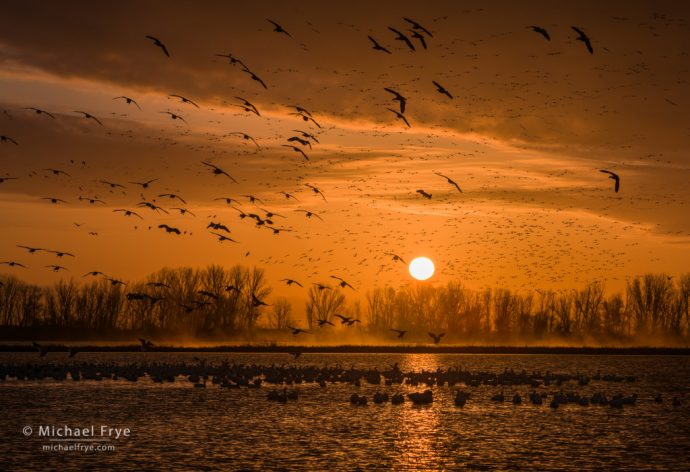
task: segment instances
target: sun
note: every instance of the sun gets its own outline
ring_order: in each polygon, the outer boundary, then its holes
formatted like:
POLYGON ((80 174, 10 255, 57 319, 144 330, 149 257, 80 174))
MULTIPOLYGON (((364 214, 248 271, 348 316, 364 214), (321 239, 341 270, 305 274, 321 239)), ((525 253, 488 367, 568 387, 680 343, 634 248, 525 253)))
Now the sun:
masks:
POLYGON ((412 260, 409 265, 409 271, 412 277, 418 280, 427 280, 434 274, 435 268, 434 264, 432 260, 426 257, 419 257, 412 260))

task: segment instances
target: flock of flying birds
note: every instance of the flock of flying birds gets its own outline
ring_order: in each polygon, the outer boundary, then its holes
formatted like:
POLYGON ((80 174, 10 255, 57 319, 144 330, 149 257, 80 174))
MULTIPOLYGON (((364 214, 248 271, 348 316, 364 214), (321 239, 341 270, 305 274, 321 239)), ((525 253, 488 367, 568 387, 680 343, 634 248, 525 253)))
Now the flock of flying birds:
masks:
MULTIPOLYGON (((310 162, 309 151, 320 143, 319 138, 322 125, 315 115, 301 105, 290 105, 291 112, 308 130, 297 129, 281 146, 291 150, 306 162, 310 162)), ((240 196, 259 210, 252 211, 241 208, 242 202, 233 197, 219 197, 214 200, 223 202, 236 211, 240 219, 252 221, 257 228, 270 230, 274 235, 295 230, 288 227, 276 225, 277 219, 285 220, 286 216, 264 208, 265 203, 256 195, 247 194, 240 196)), ((142 212, 148 210, 156 214, 168 214, 172 211, 184 215, 197 216, 188 208, 186 199, 176 193, 160 193, 151 201, 142 193, 142 200, 136 203, 134 208, 114 208, 113 212, 127 218, 143 220, 142 212), (166 209, 159 205, 160 198, 176 205, 166 209)), ((434 36, 430 30, 415 20, 403 18, 408 27, 407 33, 392 27, 388 27, 395 41, 399 41, 412 51, 420 47, 427 50, 434 36)), ((386 87, 382 90, 390 95, 390 100, 397 103, 397 107, 386 107, 407 128, 412 126, 406 114, 408 98, 392 87, 386 87)), ((227 59, 230 65, 240 67, 242 72, 264 89, 268 88, 266 82, 233 53, 215 55, 227 59)), ((113 190, 124 190, 130 185, 140 188, 142 192, 149 190, 160 178, 140 181, 118 182, 103 179, 99 182, 113 190)), ((239 243, 231 237, 229 227, 221 222, 211 221, 206 228, 210 236, 215 237, 221 243, 239 243)), ((228 183, 238 184, 237 180, 229 172, 207 160, 201 160, 198 164, 215 178, 226 179, 228 183)), ((64 257, 75 257, 73 253, 21 244, 17 246, 31 254, 42 252, 53 254, 60 260, 64 257)), ((233 106, 258 117, 262 116, 256 105, 244 97, 236 96, 233 106)), ((149 35, 145 37, 168 58, 172 58, 170 51, 162 39, 149 35)), ((170 235, 183 235, 189 232, 163 222, 156 227, 170 235)), ((590 54, 595 53, 591 41, 581 28, 572 27, 590 54)), ((235 131, 230 133, 253 145, 258 152, 262 148, 256 139, 245 132, 235 131)), ((201 108, 193 99, 177 94, 170 94, 169 98, 178 100, 182 106, 201 108)), ((461 186, 455 179, 441 172, 434 173, 459 193, 463 193, 461 186)), ((447 100, 454 100, 454 94, 437 81, 432 80, 435 90, 447 100)), ((390 50, 382 45, 377 39, 369 34, 372 49, 377 53, 392 54, 390 50)), ((328 203, 326 196, 319 187, 311 184, 304 184, 305 190, 328 203)), ((86 111, 73 110, 86 120, 90 120, 99 126, 106 126, 100 119, 86 111)), ((92 205, 108 205, 102 198, 79 195, 78 199, 92 205)), ((618 193, 620 186, 620 176, 608 169, 601 169, 614 183, 614 191, 618 193)), ((141 110, 140 104, 130 96, 122 95, 112 98, 141 110)), ((277 22, 267 19, 275 33, 292 38, 291 34, 277 22)), ((46 168, 41 171, 56 177, 72 177, 64 169, 46 168)), ((53 113, 37 107, 26 107, 30 111, 53 120, 59 119, 53 113)), ((304 214, 306 218, 324 221, 322 216, 309 209, 300 208, 294 211, 304 214)), ((115 285, 124 283, 99 271, 89 271, 84 276, 101 276, 115 285)), ((180 113, 167 110, 159 112, 188 126, 187 121, 180 113)), ((338 287, 356 290, 351 284, 339 276, 330 275, 338 287)), ((528 26, 549 42, 551 37, 547 29, 537 26, 528 26)), ((68 203, 64 199, 54 196, 44 196, 40 198, 54 205, 68 203)), ((5 135, 0 135, 0 143, 19 146, 18 139, 5 135)), ((0 264, 10 267, 27 268, 23 263, 13 260, 3 260, 0 264)), ((352 326, 360 320, 337 314, 343 325, 352 326)), ((44 267, 56 272, 68 271, 67 267, 57 264, 49 264, 44 267)), ((417 189, 416 193, 423 199, 432 200, 433 194, 423 189, 417 189)), ((407 263, 402 257, 390 251, 384 253, 395 262, 407 263)), ((283 278, 281 282, 302 287, 302 283, 292 278, 283 278)), ((292 192, 280 191, 286 200, 299 200, 292 192)), ((428 333, 437 345, 444 334, 428 333)), ((330 290, 330 286, 319 283, 313 283, 318 290, 330 290)), ((269 305, 254 296, 255 306, 269 305)), ((319 326, 332 325, 330 320, 318 320, 319 326)), ((0 177, 0 184, 18 177, 0 177)), ((407 331, 393 329, 401 339, 407 331)), ((305 330, 291 327, 293 334, 300 334, 305 330)))

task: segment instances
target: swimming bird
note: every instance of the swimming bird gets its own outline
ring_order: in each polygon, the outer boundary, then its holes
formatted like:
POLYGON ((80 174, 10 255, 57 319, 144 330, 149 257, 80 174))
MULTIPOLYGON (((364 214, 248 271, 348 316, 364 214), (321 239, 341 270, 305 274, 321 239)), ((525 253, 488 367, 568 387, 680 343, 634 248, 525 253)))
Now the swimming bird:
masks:
POLYGON ((457 183, 450 178, 440 173, 436 172, 435 173, 435 174, 441 177, 446 179, 448 183, 452 185, 461 193, 463 193, 463 192, 457 183))
POLYGON ((169 111, 162 111, 158 113, 165 114, 169 114, 171 118, 171 119, 176 120, 178 119, 188 125, 188 124, 185 119, 181 116, 169 111))
POLYGON ((386 252, 385 255, 393 256, 392 257, 393 261, 399 261, 403 263, 403 264, 407 264, 403 258, 394 253, 386 252))
POLYGON ((413 29, 415 30, 419 30, 423 32, 429 36, 429 37, 433 37, 432 33, 426 28, 417 22, 408 18, 404 17, 403 16, 403 20, 404 20, 411 24, 413 29))
POLYGON ((544 28, 537 26, 531 25, 533 26, 529 26, 526 28, 530 28, 535 32, 541 34, 545 39, 550 41, 550 36, 548 32, 544 28))
POLYGON ((431 332, 430 332, 427 334, 431 337, 432 337, 434 344, 439 344, 441 339, 445 334, 445 333, 436 334, 431 332))
POLYGON ((400 113, 404 114, 405 110, 406 104, 407 99, 398 92, 391 88, 384 88, 384 90, 394 95, 393 101, 398 101, 400 106, 400 113))
POLYGON ((410 123, 408 121, 403 114, 397 111, 390 108, 387 108, 388 110, 392 112, 400 119, 409 127, 411 127, 410 123))
POLYGON ((7 142, 12 143, 16 145, 18 145, 18 142, 14 139, 8 136, 4 135, 0 135, 0 142, 7 142))
POLYGON ((180 230, 178 228, 172 227, 166 224, 161 224, 157 227, 160 228, 165 229, 166 233, 173 233, 179 235, 181 234, 180 230))
POLYGON ((165 55, 170 58, 170 55, 166 47, 160 40, 155 37, 149 35, 145 36, 145 37, 151 40, 152 40, 154 45, 160 47, 165 55))
POLYGON ((83 114, 85 118, 90 119, 92 119, 98 123, 99 125, 104 126, 102 122, 94 116, 89 113, 83 111, 79 111, 75 110, 74 113, 79 113, 83 114))
POLYGON ((575 39, 583 42, 587 48, 587 50, 591 53, 589 54, 593 54, 593 48, 591 44, 590 38, 579 28, 574 26, 570 26, 574 31, 578 33, 579 36, 575 39))
POLYGON ((403 41, 408 47, 410 49, 415 52, 415 50, 414 46, 406 35, 394 28, 390 27, 388 27, 389 30, 393 32, 397 35, 395 38, 397 40, 403 41))
POLYGON ((397 333, 397 338, 400 339, 404 337, 404 335, 408 332, 405 330, 400 330, 392 328, 390 328, 390 330, 397 333))
POLYGON ((616 193, 619 191, 620 183, 620 178, 618 175, 611 171, 603 169, 599 171, 603 173, 609 174, 609 178, 614 180, 615 184, 614 189, 616 193))
POLYGON ((124 99, 125 100, 127 104, 134 104, 141 112, 141 108, 137 102, 133 99, 129 97, 125 96, 120 96, 113 98, 113 100, 122 99, 124 99))
POLYGON ((273 32, 282 33, 288 36, 288 37, 292 37, 291 36, 284 28, 274 21, 269 19, 265 19, 274 26, 273 32))
POLYGON ((35 111, 36 114, 44 114, 49 117, 53 119, 55 119, 55 116, 52 114, 44 110, 38 108, 32 107, 28 107, 24 109, 26 109, 35 111))
POLYGON ((372 49, 384 52, 390 54, 392 54, 389 50, 379 44, 372 36, 368 36, 368 38, 373 44, 372 49))
POLYGON ((419 189, 415 192, 421 195, 423 197, 427 199, 431 199, 432 197, 432 195, 428 193, 421 189, 419 189))
POLYGON ((169 97, 179 98, 180 99, 182 103, 188 103, 198 108, 199 108, 198 104, 197 104, 193 101, 183 96, 175 94, 170 94, 169 97))
POLYGON ((213 164, 203 161, 201 161, 201 163, 211 168, 214 175, 224 175, 231 179, 234 183, 238 183, 232 176, 217 166, 213 164))
POLYGON ((447 96, 451 99, 453 99, 453 97, 448 90, 437 82, 433 80, 432 79, 432 83, 435 85, 438 92, 447 96))

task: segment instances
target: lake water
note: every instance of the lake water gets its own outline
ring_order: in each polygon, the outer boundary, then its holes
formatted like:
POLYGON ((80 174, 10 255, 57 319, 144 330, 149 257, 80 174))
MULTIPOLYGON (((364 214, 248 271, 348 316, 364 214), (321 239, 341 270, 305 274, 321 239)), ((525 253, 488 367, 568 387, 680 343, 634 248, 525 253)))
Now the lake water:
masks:
POLYGON ((499 373, 509 369, 570 374, 636 376, 635 382, 594 380, 582 387, 576 381, 537 387, 535 391, 549 393, 542 406, 531 405, 526 396, 531 386, 503 386, 507 400, 501 404, 490 400, 502 388, 492 385, 432 386, 434 401, 429 405, 372 403, 374 392, 405 393, 425 390, 426 386, 328 383, 324 389, 314 382, 288 386, 299 392, 299 399, 285 404, 267 401, 267 392, 277 386, 265 384, 260 388, 222 388, 209 382, 206 388, 196 388, 187 378, 179 377, 173 382, 156 383, 145 377, 135 382, 124 380, 18 380, 12 377, 0 382, 2 470, 108 470, 119 469, 154 470, 518 470, 622 470, 690 470, 690 358, 684 357, 650 356, 370 354, 306 354, 296 360, 287 354, 80 353, 73 360, 60 353, 47 354, 0 354, 2 368, 23 363, 68 365, 74 362, 109 362, 120 364, 150 362, 195 364, 193 357, 205 358, 207 365, 217 365, 224 361, 256 365, 333 366, 387 369, 397 361, 401 372, 458 368, 499 373), (609 406, 566 404, 554 409, 548 405, 552 394, 561 390, 589 396, 595 393, 638 395, 637 404, 615 409, 609 406), (39 435, 41 426, 66 426, 73 428, 95 428, 96 435, 79 439, 39 435), (83 451, 43 450, 57 444, 108 447, 115 450, 83 451), (454 406, 454 391, 461 389, 472 393, 464 408, 454 406), (102 426, 131 430, 129 437, 98 434, 102 426), (367 406, 351 406, 350 397, 354 392, 369 397, 367 406), (515 406, 510 400, 515 392, 522 394, 523 403, 515 406), (670 403, 675 395, 683 404, 675 407, 670 403), (661 393, 663 402, 654 402, 654 396, 661 393), (33 431, 25 436, 27 426, 33 431))

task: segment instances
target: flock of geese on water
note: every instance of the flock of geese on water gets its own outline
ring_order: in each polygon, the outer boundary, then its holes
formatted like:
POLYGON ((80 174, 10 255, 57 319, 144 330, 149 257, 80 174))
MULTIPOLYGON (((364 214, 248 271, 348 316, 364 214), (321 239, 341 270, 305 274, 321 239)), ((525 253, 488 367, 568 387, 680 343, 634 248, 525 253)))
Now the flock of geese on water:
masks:
MULTIPOLYGON (((258 197, 250 194, 241 196, 261 210, 253 212, 238 208, 243 203, 233 197, 221 197, 214 199, 223 201, 237 212, 240 219, 253 221, 258 228, 270 229, 275 235, 294 230, 275 225, 274 220, 285 216, 259 206, 265 203, 258 197)), ((410 36, 396 28, 388 27, 396 41, 401 41, 411 52, 416 50, 415 44, 427 50, 427 43, 433 36, 430 30, 417 21, 409 18, 402 18, 408 26, 410 36)), ((292 150, 306 161, 310 160, 306 151, 319 142, 317 135, 312 131, 294 130, 297 135, 289 137, 283 146, 292 150)), ((405 114, 408 98, 390 86, 383 89, 391 95, 391 100, 398 103, 399 109, 388 108, 406 127, 412 127, 405 114)), ((267 89, 266 83, 239 58, 230 53, 216 55, 227 59, 230 65, 237 66, 262 88, 267 89)), ((230 237, 230 229, 223 223, 211 221, 205 229, 221 243, 238 241, 230 237)), ((187 200, 175 193, 160 193, 156 197, 174 202, 179 205, 168 209, 184 215, 196 216, 187 206, 187 200)), ((322 128, 316 116, 301 105, 290 105, 291 113, 306 125, 322 128)), ((216 164, 204 160, 199 163, 214 176, 224 178, 233 183, 238 183, 234 177, 216 164)), ((21 244, 17 246, 32 254, 43 252, 55 254, 58 259, 76 256, 72 253, 21 244)), ((155 214, 169 214, 168 210, 158 205, 155 198, 151 202, 142 194, 143 201, 136 203, 137 210, 149 209, 155 214)), ((236 107, 260 117, 261 113, 255 104, 243 97, 236 96, 236 107)), ((582 42, 590 54, 595 53, 591 41, 582 29, 573 26, 578 41, 582 42)), ((146 35, 147 39, 167 57, 171 57, 170 50, 162 40, 152 35, 146 35)), ((117 208, 112 211, 125 217, 143 220, 142 214, 131 208, 117 208)), ((189 232, 168 224, 160 224, 156 226, 167 234, 181 235, 189 232)), ((443 179, 457 191, 463 194, 462 186, 451 177, 441 172, 434 172, 438 177, 443 179)), ((194 100, 179 94, 170 94, 169 98, 178 100, 182 105, 200 108, 194 100)), ((87 272, 84 276, 102 276, 114 285, 127 284, 98 270, 87 272)), ((433 84, 437 92, 449 100, 455 99, 453 93, 434 79, 433 84)), ((127 298, 155 303, 159 299, 144 293, 131 293, 127 298)), ((393 54, 375 38, 368 36, 374 51, 386 54, 393 54)), ((147 190, 160 178, 134 181, 127 183, 147 190)), ((277 22, 267 18, 274 32, 292 38, 291 34, 277 22)), ((78 199, 91 205, 107 205, 101 198, 79 195, 78 199)), ((44 168, 43 172, 56 177, 71 177, 67 171, 55 168, 44 168)), ((87 111, 73 110, 78 114, 100 126, 105 126, 101 120, 87 111)), ((31 112, 55 120, 56 115, 39 107, 25 107, 31 112)), ((601 169, 614 183, 614 190, 618 193, 620 186, 620 177, 610 170, 601 169)), ((305 183, 305 189, 327 202, 326 196, 317 186, 305 183)), ((101 183, 111 190, 127 189, 125 184, 102 179, 101 183)), ((258 150, 260 146, 255 138, 244 132, 238 131, 230 133, 254 144, 258 150)), ((529 26, 533 31, 549 42, 552 37, 545 28, 538 26, 529 26)), ((123 95, 112 98, 141 109, 140 103, 128 96, 123 95)), ((2 260, 0 264, 12 268, 28 268, 24 263, 13 260, 2 260)), ((307 209, 296 209, 307 218, 324 221, 319 214, 307 209)), ((11 136, 0 135, 0 143, 18 146, 20 142, 11 136)), ((172 119, 188 124, 182 115, 171 111, 159 111, 172 119)), ((47 263, 44 267, 54 272, 69 271, 64 265, 47 263)), ((350 283, 338 276, 331 276, 341 288, 355 289, 350 283)), ((45 196, 40 198, 56 205, 67 203, 64 199, 54 196, 45 196)), ((423 188, 415 191, 421 198, 431 200, 434 196, 423 188)), ((337 315, 343 325, 351 326, 359 320, 337 315)), ((395 262, 406 263, 402 257, 392 252, 385 252, 395 262)), ((292 278, 284 278, 281 282, 302 287, 302 283, 292 278)), ((270 306, 252 294, 254 306, 270 306)), ((443 333, 438 334, 429 332, 430 336, 435 344, 439 343, 443 333)), ((286 200, 298 199, 292 192, 281 191, 286 200)), ((332 289, 327 284, 313 283, 320 290, 332 289)), ((327 320, 318 320, 319 327, 334 324, 327 320)), ((294 335, 305 333, 303 329, 290 327, 294 335)), ((0 177, 0 183, 17 179, 17 177, 0 177)), ((406 331, 391 328, 401 339, 406 331)), ((155 282, 148 285, 165 286, 155 282)))
MULTIPOLYGON (((367 385, 378 388, 371 399, 377 404, 390 402, 395 405, 406 402, 403 387, 407 390, 407 399, 415 405, 431 404, 434 400, 434 391, 446 386, 451 390, 460 385, 472 389, 484 386, 501 391, 490 396, 492 402, 501 403, 509 401, 516 405, 522 404, 523 395, 515 391, 519 386, 531 389, 524 397, 531 405, 542 405, 550 396, 546 389, 558 388, 551 393, 550 407, 555 409, 568 404, 587 406, 591 404, 621 408, 625 405, 635 406, 639 399, 637 394, 625 395, 619 393, 609 396, 598 388, 603 384, 630 384, 637 381, 637 376, 604 374, 599 371, 590 376, 580 373, 572 374, 535 371, 531 373, 506 368, 503 372, 473 371, 456 368, 413 371, 402 371, 397 362, 381 372, 378 368, 345 368, 338 364, 333 366, 261 365, 224 362, 217 364, 207 363, 206 359, 195 357, 192 363, 137 362, 131 363, 96 362, 73 362, 69 364, 18 364, 0 365, 0 383, 10 380, 31 381, 50 379, 60 382, 70 378, 74 381, 122 380, 132 382, 146 378, 155 383, 172 383, 184 379, 196 388, 207 388, 207 383, 223 388, 238 388, 259 389, 265 384, 282 386, 282 390, 274 388, 267 393, 267 400, 283 403, 298 399, 299 391, 293 386, 303 384, 317 384, 324 389, 329 384, 343 384, 358 388, 367 385), (590 395, 582 395, 571 390, 575 386, 593 391, 590 395), (382 385, 396 392, 391 394, 377 390, 382 385), (589 387, 592 381, 600 384, 596 390, 589 387), (512 397, 505 394, 506 388, 514 390, 512 397), (411 391, 425 386, 425 391, 411 391)), ((455 390, 454 405, 462 407, 474 397, 469 391, 455 390)), ((354 392, 349 399, 353 405, 363 406, 368 404, 368 397, 354 392)), ((682 405, 679 396, 674 396, 671 403, 675 408, 682 405)), ((663 403, 661 392, 653 396, 654 403, 663 403)))

